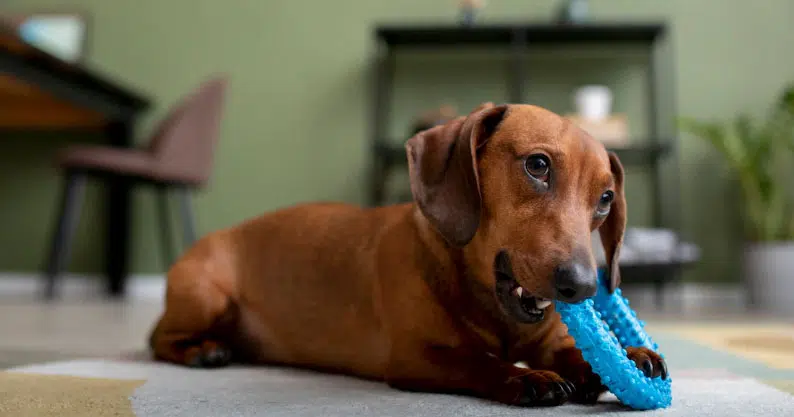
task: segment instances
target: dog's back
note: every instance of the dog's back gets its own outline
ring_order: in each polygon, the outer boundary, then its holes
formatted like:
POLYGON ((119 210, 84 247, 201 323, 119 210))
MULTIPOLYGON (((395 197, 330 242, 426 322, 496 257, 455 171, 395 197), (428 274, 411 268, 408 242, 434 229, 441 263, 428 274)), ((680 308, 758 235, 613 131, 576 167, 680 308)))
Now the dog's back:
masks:
POLYGON ((378 297, 376 254, 377 244, 390 227, 410 215, 410 205, 404 205, 372 209, 337 203, 314 203, 285 208, 251 219, 239 225, 204 237, 176 263, 169 273, 169 289, 176 287, 183 293, 185 286, 206 287, 207 294, 218 290, 228 297, 222 326, 227 332, 230 327, 236 330, 232 350, 250 352, 246 360, 302 366, 348 372, 355 371, 365 377, 380 378, 386 358, 387 343, 378 311, 378 297))

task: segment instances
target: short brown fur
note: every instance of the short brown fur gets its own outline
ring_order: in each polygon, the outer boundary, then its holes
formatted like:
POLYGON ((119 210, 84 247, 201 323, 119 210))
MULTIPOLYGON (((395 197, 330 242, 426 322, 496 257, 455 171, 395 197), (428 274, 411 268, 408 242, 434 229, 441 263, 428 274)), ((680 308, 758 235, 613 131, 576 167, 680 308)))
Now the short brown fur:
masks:
MULTIPOLYGON (((495 106, 487 102, 466 116, 415 135, 406 145, 414 203, 368 209, 337 203, 304 204, 272 212, 208 235, 195 244, 169 271, 164 313, 151 336, 151 345, 156 359, 185 365, 211 367, 235 361, 311 368, 383 381, 398 389, 469 395, 508 404, 532 406, 555 405, 568 401, 593 402, 605 389, 579 353, 552 305, 540 322, 529 324, 515 320, 501 305, 495 291, 494 259, 499 250, 510 254, 515 281, 536 296, 554 298, 554 267, 577 255, 595 268, 589 233, 599 229, 611 269, 612 290, 619 284, 617 260, 626 220, 622 167, 616 156, 575 126, 552 112, 530 105, 495 106), (523 164, 527 154, 547 154, 554 169, 548 192, 540 192, 529 183, 523 164), (607 218, 594 218, 593 211, 602 192, 614 189, 615 199, 607 218), (515 362, 525 362, 529 368, 517 367, 515 362)), ((629 356, 648 374, 665 375, 666 367, 659 355, 645 349, 628 349, 629 356)))

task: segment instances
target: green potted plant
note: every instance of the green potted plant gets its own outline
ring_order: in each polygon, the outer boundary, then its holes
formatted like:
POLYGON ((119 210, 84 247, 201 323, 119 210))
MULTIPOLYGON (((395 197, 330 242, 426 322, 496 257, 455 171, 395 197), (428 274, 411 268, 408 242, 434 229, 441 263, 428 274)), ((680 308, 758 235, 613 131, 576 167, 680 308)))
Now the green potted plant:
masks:
POLYGON ((744 221, 744 231, 743 278, 746 284, 751 305, 765 310, 786 313, 794 313, 794 196, 790 178, 794 177, 794 94, 793 83, 777 99, 765 120, 756 123, 746 115, 740 115, 729 123, 696 120, 691 118, 681 118, 680 123, 681 129, 705 140, 724 157, 740 186, 742 199, 741 210, 744 221))

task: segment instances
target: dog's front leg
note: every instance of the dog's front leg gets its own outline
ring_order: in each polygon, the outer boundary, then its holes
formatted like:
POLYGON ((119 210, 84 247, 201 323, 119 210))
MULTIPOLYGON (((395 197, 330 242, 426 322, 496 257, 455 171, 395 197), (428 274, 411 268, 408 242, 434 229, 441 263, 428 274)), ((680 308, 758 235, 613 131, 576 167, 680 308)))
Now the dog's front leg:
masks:
POLYGON ((409 391, 434 392, 467 395, 483 398, 510 405, 531 406, 554 406, 564 404, 573 392, 574 386, 553 371, 537 371, 521 368, 483 352, 476 352, 461 347, 425 346, 420 348, 393 352, 387 370, 386 380, 391 387, 409 391))

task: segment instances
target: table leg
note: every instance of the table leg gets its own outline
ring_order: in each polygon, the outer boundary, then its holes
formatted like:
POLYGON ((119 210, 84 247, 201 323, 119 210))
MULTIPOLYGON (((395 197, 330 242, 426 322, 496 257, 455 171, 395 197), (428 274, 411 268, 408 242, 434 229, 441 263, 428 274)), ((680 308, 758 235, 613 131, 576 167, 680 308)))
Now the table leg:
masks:
MULTIPOLYGON (((109 178, 107 182, 106 227, 105 262, 105 273, 107 281, 107 292, 110 297, 123 297, 125 294, 127 277, 129 272, 129 251, 131 236, 130 232, 132 212, 131 207, 131 183, 123 178, 109 178)), ((122 147, 129 147, 133 146, 132 127, 131 122, 111 122, 105 130, 112 145, 122 147)))

